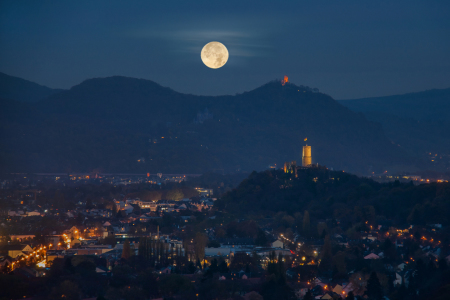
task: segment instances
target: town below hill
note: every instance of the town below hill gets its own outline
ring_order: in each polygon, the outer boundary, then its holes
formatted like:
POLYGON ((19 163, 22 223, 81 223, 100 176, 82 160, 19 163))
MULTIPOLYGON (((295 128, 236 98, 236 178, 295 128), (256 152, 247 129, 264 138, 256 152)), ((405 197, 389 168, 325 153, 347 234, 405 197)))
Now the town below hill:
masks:
POLYGON ((4 179, 0 191, 0 289, 5 299, 60 299, 62 295, 70 299, 322 299, 446 299, 450 288, 450 228, 448 218, 450 211, 450 183, 440 182, 419 184, 395 182, 380 183, 343 172, 331 171, 323 167, 298 167, 252 173, 243 180, 227 175, 209 174, 196 177, 155 175, 130 177, 106 177, 40 175, 4 179))

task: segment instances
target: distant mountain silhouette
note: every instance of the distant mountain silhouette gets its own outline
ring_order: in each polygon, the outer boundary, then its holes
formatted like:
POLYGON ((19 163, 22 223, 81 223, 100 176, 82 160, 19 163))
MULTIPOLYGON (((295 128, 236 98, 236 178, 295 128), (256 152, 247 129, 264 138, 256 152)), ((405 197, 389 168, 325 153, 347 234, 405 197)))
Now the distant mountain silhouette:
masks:
POLYGON ((446 89, 435 89, 414 93, 381 97, 368 98, 349 100, 338 100, 338 102, 354 111, 361 112, 381 112, 386 113, 404 118, 412 118, 416 120, 450 120, 450 88, 446 89))
POLYGON ((448 89, 437 89, 414 93, 383 97, 352 100, 340 100, 339 103, 357 112, 363 112, 367 119, 381 124, 388 138, 393 142, 406 151, 409 155, 417 157, 423 162, 419 168, 431 169, 444 172, 450 171, 450 120, 450 88, 448 89))
POLYGON ((428 168, 448 172, 450 165, 450 120, 443 121, 439 120, 423 120, 419 121, 411 118, 402 118, 390 114, 378 112, 368 112, 364 114, 370 120, 381 123, 387 136, 395 143, 399 145, 413 156, 420 157, 429 162, 428 168))
POLYGON ((276 163, 280 168, 284 161, 300 160, 305 136, 313 150, 313 162, 337 169, 362 173, 376 172, 390 166, 411 162, 402 150, 386 138, 380 125, 369 121, 361 114, 353 112, 340 104, 327 95, 316 92, 309 88, 288 83, 283 87, 279 81, 270 82, 254 90, 233 96, 208 97, 182 94, 147 80, 116 76, 87 80, 69 90, 60 92, 36 103, 19 103, 8 101, 0 122, 2 133, 0 138, 1 154, 0 169, 5 172, 60 172, 100 170, 114 172, 182 172, 197 173, 216 170, 227 172, 261 170, 276 163))
POLYGON ((27 102, 36 102, 50 95, 63 91, 59 89, 53 89, 16 77, 11 76, 0 72, 0 98, 7 99, 13 99, 18 101, 27 102))

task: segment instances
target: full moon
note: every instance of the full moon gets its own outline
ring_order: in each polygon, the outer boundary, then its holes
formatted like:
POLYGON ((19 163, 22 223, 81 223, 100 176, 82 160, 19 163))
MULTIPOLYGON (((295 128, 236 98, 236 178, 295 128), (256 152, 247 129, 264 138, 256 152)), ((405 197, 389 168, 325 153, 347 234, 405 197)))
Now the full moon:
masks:
POLYGON ((223 44, 219 42, 214 41, 209 43, 204 46, 201 52, 201 58, 204 64, 208 67, 213 69, 217 69, 225 65, 228 59, 229 55, 227 48, 223 44))

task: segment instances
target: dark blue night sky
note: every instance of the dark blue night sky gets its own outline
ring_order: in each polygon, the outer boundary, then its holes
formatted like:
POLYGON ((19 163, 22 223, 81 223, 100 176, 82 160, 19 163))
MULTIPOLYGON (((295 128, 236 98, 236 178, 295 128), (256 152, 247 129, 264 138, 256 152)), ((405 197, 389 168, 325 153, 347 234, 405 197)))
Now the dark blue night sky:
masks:
POLYGON ((242 1, 167 1, 2 1, 0 5, 0 71, 55 88, 69 88, 88 78, 121 75, 149 79, 182 92, 206 95, 232 94, 253 89, 273 79, 288 75, 291 82, 315 87, 337 99, 378 96, 450 87, 450 1, 343 1, 242 1), (219 41, 225 44, 231 54, 228 62, 222 69, 212 70, 204 66, 200 58, 202 46, 211 41, 219 41))

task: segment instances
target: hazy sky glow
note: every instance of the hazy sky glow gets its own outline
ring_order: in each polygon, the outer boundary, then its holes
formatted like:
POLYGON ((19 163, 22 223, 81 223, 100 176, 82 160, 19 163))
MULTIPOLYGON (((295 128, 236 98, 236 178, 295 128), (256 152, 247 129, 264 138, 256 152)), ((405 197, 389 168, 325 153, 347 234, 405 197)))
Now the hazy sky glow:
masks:
POLYGON ((133 1, 2 1, 0 3, 0 71, 55 88, 69 88, 88 78, 121 75, 152 80, 181 92, 207 95, 232 94, 249 90, 287 74, 291 82, 315 87, 337 99, 376 96, 410 92, 433 88, 450 88, 450 1, 391 1, 268 1, 133 1), (200 50, 209 41, 221 41, 229 50, 230 58, 223 68, 215 70, 207 68, 200 59, 200 50))

